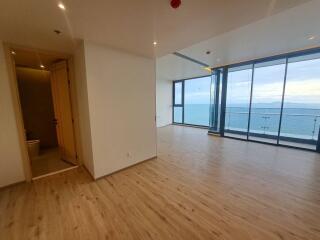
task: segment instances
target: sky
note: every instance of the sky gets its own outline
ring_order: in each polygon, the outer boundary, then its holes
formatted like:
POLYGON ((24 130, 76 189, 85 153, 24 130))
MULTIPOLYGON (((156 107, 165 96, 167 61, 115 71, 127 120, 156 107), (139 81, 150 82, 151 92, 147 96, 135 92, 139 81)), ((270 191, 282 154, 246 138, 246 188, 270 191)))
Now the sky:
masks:
MULTIPOLYGON (((284 105, 293 103, 300 104, 311 104, 320 106, 320 59, 315 59, 311 60, 294 62, 289 62, 287 74, 284 105)), ((285 71, 285 64, 275 65, 255 68, 254 76, 252 102, 254 104, 270 104, 281 103, 285 71)), ((249 104, 251 85, 252 69, 247 69, 245 70, 230 72, 228 76, 227 101, 227 105, 242 104, 249 104)), ((185 80, 185 104, 210 104, 210 89, 211 77, 205 77, 192 80, 185 80)))

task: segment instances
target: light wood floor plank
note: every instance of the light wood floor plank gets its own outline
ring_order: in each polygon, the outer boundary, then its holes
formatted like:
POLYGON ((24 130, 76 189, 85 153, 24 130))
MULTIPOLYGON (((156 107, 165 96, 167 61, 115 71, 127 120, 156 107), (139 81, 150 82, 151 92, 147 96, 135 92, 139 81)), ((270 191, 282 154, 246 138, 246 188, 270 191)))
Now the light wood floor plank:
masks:
POLYGON ((31 239, 55 240, 60 239, 190 239, 259 240, 320 240, 320 155, 316 153, 216 137, 207 135, 205 130, 178 126, 169 126, 158 130, 158 158, 151 160, 93 182, 85 170, 80 168, 37 180, 30 184, 21 184, 0 190, 0 239, 10 240, 31 239))

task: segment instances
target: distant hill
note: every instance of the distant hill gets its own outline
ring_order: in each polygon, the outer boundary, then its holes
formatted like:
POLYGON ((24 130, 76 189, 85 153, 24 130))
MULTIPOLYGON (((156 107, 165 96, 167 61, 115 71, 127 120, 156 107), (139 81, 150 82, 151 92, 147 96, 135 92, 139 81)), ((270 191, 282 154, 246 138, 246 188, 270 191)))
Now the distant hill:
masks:
MULTIPOLYGON (((285 109, 286 108, 305 108, 320 109, 320 104, 312 103, 313 104, 300 103, 296 103, 288 102, 284 104, 285 109)), ((254 103, 252 106, 252 107, 257 108, 277 108, 281 107, 281 102, 275 102, 271 103, 254 103)), ((248 104, 244 104, 238 103, 240 104, 228 104, 228 107, 247 107, 250 105, 248 104)))

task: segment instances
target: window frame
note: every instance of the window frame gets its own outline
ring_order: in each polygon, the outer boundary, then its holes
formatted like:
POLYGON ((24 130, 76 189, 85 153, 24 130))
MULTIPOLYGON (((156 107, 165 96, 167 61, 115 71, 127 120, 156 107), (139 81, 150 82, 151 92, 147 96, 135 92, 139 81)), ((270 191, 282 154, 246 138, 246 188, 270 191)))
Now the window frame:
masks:
MULTIPOLYGON (((225 70, 223 74, 223 80, 222 103, 223 105, 221 111, 220 132, 220 136, 239 140, 244 141, 256 142, 265 144, 269 145, 282 146, 290 148, 298 149, 302 149, 307 151, 320 152, 320 130, 318 134, 318 139, 316 145, 316 149, 311 149, 295 146, 287 145, 280 143, 280 138, 282 119, 286 84, 289 59, 295 57, 299 57, 313 54, 320 53, 320 47, 303 50, 282 54, 246 61, 212 68, 213 72, 216 69, 222 68, 225 70), (278 60, 285 59, 285 71, 284 82, 282 92, 279 127, 278 132, 277 139, 276 143, 264 142, 265 141, 254 140, 249 138, 249 129, 251 118, 251 112, 253 83, 255 66, 257 64, 278 60), (227 91, 228 77, 228 70, 231 68, 246 66, 244 65, 251 65, 252 67, 251 89, 250 94, 250 100, 249 115, 248 128, 246 133, 247 137, 245 139, 229 136, 224 135, 225 129, 224 122, 225 118, 226 106, 227 91)), ((210 131, 209 128, 209 133, 216 133, 210 131)))
MULTIPOLYGON (((207 75, 197 76, 195 77, 182 79, 178 80, 174 80, 172 84, 172 124, 178 125, 191 126, 203 128, 208 129, 209 127, 209 126, 193 124, 185 123, 184 119, 185 111, 184 112, 185 104, 185 81, 192 80, 194 80, 206 77, 211 77, 211 73, 207 75), (182 84, 182 104, 175 104, 175 84, 181 82, 182 84), (174 111, 175 107, 182 107, 182 122, 175 122, 174 119, 175 119, 174 115, 174 111)), ((209 120, 208 121, 209 123, 209 120)))
POLYGON ((183 80, 179 80, 177 81, 173 81, 173 99, 172 116, 172 123, 177 124, 183 124, 184 120, 184 82, 183 80), (177 82, 182 84, 181 89, 181 104, 176 104, 175 102, 176 97, 175 95, 176 91, 175 90, 177 82), (175 107, 181 107, 182 109, 182 122, 175 122, 175 120, 174 111, 175 107))
MULTIPOLYGON (((239 140, 246 141, 257 142, 270 145, 282 146, 290 148, 301 149, 309 151, 313 151, 320 152, 320 130, 318 134, 319 136, 316 145, 316 149, 311 149, 281 144, 280 139, 281 128, 284 103, 285 92, 289 59, 295 57, 299 57, 316 53, 320 53, 320 47, 303 50, 266 57, 225 65, 215 67, 211 69, 213 73, 215 70, 222 69, 223 74, 222 75, 221 109, 219 128, 219 132, 210 131, 210 119, 209 120, 209 127, 207 126, 189 124, 185 124, 184 119, 184 98, 185 94, 184 85, 185 81, 188 80, 206 77, 212 77, 212 74, 177 80, 173 80, 173 89, 172 94, 173 98, 172 117, 172 124, 191 126, 199 127, 209 129, 209 133, 218 134, 223 137, 232 138, 239 140), (286 65, 282 95, 281 102, 280 116, 278 134, 276 143, 271 143, 257 140, 249 139, 249 129, 251 117, 251 109, 252 101, 254 72, 256 64, 278 60, 285 59, 286 65), (247 65, 252 65, 252 71, 251 84, 250 97, 249 116, 247 132, 244 133, 248 136, 246 139, 229 136, 225 136, 225 122, 227 94, 228 76, 228 70, 231 68, 246 66, 247 65), (179 82, 183 83, 182 84, 182 104, 175 104, 175 83, 179 82), (180 123, 174 122, 174 107, 182 107, 182 122, 180 123)), ((209 115, 211 112, 209 109, 209 115)), ((213 116, 208 116, 210 118, 213 116)))

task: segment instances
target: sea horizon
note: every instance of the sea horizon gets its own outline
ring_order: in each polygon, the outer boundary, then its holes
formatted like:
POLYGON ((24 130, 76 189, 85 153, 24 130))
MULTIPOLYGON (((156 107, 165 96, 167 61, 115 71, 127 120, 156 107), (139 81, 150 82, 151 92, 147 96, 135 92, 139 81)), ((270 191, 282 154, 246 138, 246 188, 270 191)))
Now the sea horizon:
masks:
MULTIPOLYGON (((290 137, 294 137, 306 139, 317 139, 320 125, 320 105, 312 103, 308 104, 292 103, 286 103, 283 107, 283 113, 281 121, 281 135, 290 137)), ((250 128, 250 132, 264 134, 275 135, 278 133, 279 127, 281 107, 278 102, 272 103, 262 103, 251 105, 250 128)), ((249 114, 249 104, 243 104, 228 104, 226 108, 225 127, 226 130, 242 131, 247 131, 249 114)), ((209 126, 210 110, 210 104, 194 103, 196 104, 185 104, 185 112, 184 118, 186 124, 209 126)))

